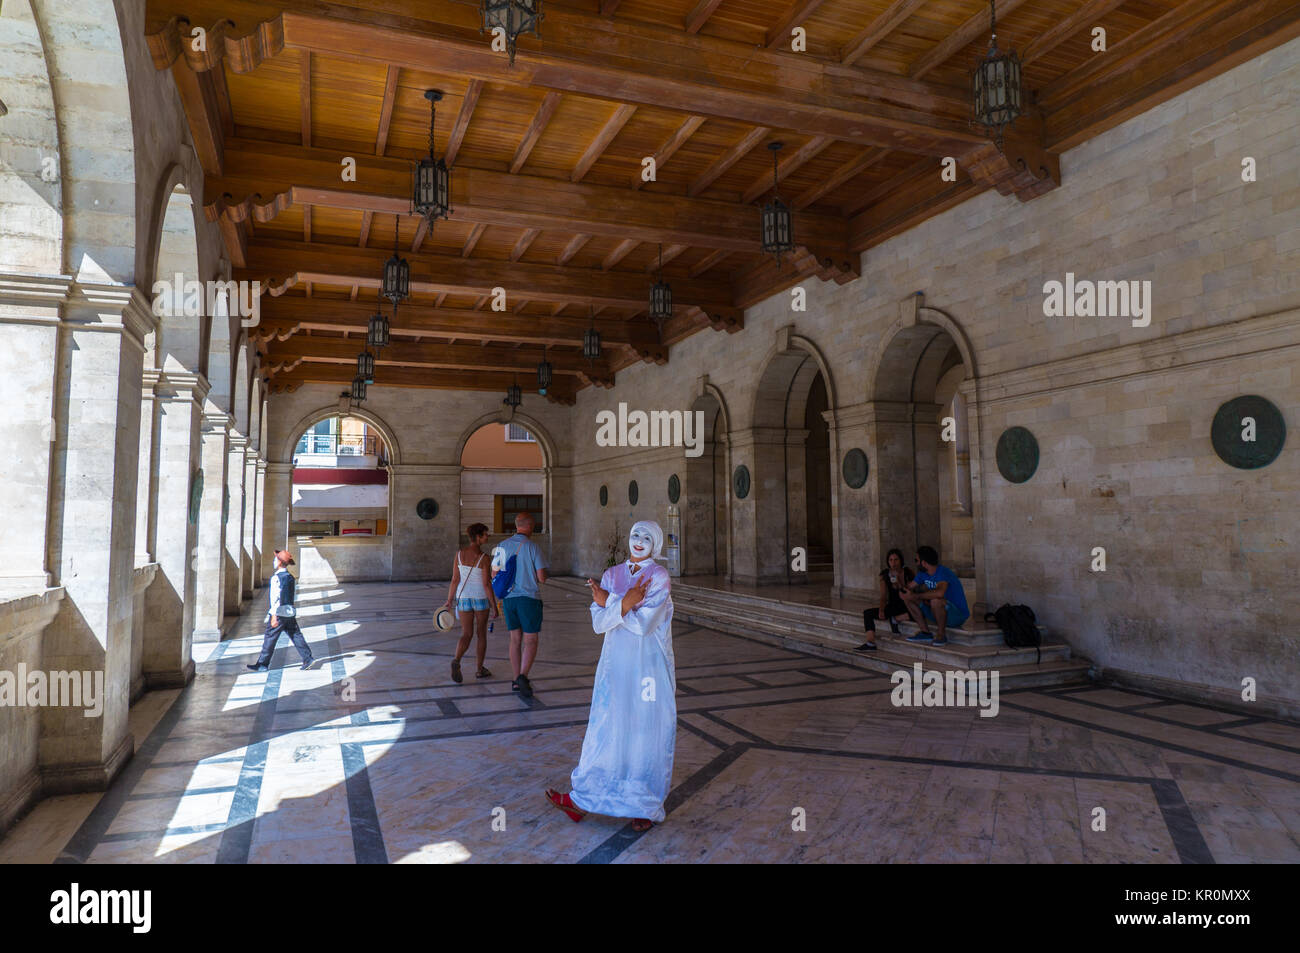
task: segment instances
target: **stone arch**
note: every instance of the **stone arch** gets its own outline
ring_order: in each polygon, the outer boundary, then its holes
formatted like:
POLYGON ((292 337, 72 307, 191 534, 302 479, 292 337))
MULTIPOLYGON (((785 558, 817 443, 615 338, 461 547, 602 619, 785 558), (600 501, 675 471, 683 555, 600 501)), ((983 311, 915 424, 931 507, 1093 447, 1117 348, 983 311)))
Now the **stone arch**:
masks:
POLYGON ((700 456, 686 458, 681 504, 683 536, 682 575, 705 575, 728 576, 730 562, 730 532, 729 453, 730 415, 722 392, 705 378, 701 380, 700 392, 689 408, 689 412, 703 411, 703 447, 700 456))
MULTIPOLYGON (((810 566, 823 573, 832 571, 836 542, 832 528, 836 488, 831 472, 831 437, 826 414, 837 407, 836 385, 824 355, 812 340, 795 333, 793 325, 780 329, 767 356, 755 390, 752 414, 752 527, 755 561, 751 572, 756 581, 807 582, 811 573, 791 571, 790 551, 802 546, 810 554, 810 566), (817 546, 810 543, 810 526, 817 546)), ((750 577, 750 570, 736 567, 742 577, 750 577)))
POLYGON ((265 456, 262 452, 265 445, 264 404, 262 393, 262 381, 254 367, 249 390, 249 409, 248 436, 253 449, 265 456))
MULTIPOLYGON (((207 325, 205 294, 199 265, 197 233, 194 204, 188 186, 176 180, 168 194, 159 229, 156 233, 155 278, 151 287, 156 311, 162 318, 158 334, 157 356, 158 368, 166 373, 205 374, 207 361, 206 345, 207 325)), ((175 171, 166 181, 177 179, 175 171)))
POLYGON ((482 415, 470 424, 462 433, 457 443, 454 460, 460 461, 466 444, 472 435, 484 426, 493 423, 517 423, 523 426, 536 438, 542 450, 544 468, 549 471, 557 464, 557 449, 554 439, 543 425, 533 417, 516 410, 512 415, 504 411, 495 411, 482 415))
MULTIPOLYGON (((289 431, 277 462, 289 463, 293 460, 294 450, 305 431, 322 420, 339 415, 339 407, 335 404, 320 408, 304 416, 289 431)), ((387 422, 373 412, 363 408, 348 409, 346 416, 356 417, 365 421, 369 425, 375 427, 382 435, 389 452, 388 461, 391 466, 401 464, 401 454, 394 430, 387 422)))
POLYGON ((241 333, 235 352, 236 356, 234 364, 231 412, 234 418, 234 426, 239 433, 251 439, 252 435, 250 407, 250 391, 251 383, 249 373, 248 345, 246 335, 241 333))
POLYGON ((0 163, 0 244, 0 271, 48 275, 65 274, 62 154, 58 117, 44 38, 30 0, 13 0, 0 10, 0 79, 7 109, 3 129, 10 161, 0 163))
MULTIPOLYGON (((961 325, 943 310, 926 306, 919 294, 903 301, 900 316, 881 337, 867 383, 867 399, 873 411, 870 481, 877 504, 874 535, 878 562, 887 547, 898 546, 908 553, 923 544, 937 547, 943 561, 964 576, 974 576, 978 567, 978 530, 980 513, 971 496, 971 455, 978 441, 975 361, 969 341, 961 325), (954 415, 956 446, 942 441, 944 417, 954 415)), ((976 593, 966 593, 972 604, 976 593)))

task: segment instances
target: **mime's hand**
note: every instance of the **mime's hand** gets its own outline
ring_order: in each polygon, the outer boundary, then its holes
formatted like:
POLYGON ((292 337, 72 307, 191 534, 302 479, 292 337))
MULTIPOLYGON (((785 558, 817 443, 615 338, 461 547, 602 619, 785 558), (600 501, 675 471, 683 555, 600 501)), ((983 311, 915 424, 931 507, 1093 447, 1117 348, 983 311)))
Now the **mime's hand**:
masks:
POLYGON ((621 613, 625 615, 639 606, 643 603, 651 580, 647 574, 627 591, 622 598, 621 613))
POLYGON ((586 582, 590 589, 592 594, 593 601, 603 608, 606 606, 609 594, 607 591, 600 587, 594 579, 588 578, 586 582))

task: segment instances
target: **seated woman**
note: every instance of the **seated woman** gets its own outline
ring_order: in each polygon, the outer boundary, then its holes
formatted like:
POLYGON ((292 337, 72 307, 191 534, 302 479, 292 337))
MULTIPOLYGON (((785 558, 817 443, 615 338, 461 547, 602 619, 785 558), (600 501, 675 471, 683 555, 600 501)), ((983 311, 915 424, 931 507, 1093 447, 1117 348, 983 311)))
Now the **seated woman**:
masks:
POLYGON ((905 566, 901 550, 894 548, 887 553, 887 566, 880 574, 880 606, 863 610, 864 626, 869 635, 869 639, 857 647, 856 651, 876 650, 877 646, 873 638, 876 620, 888 621, 892 632, 896 635, 900 632, 897 620, 908 616, 908 610, 900 595, 914 579, 914 571, 905 566))
POLYGON ((589 721, 578 766, 571 774, 571 791, 564 793, 547 788, 546 799, 578 823, 588 812, 632 819, 632 829, 641 833, 666 817, 663 803, 669 792, 675 745, 675 667, 671 633, 673 606, 669 571, 653 561, 662 549, 663 533, 657 522, 639 521, 630 529, 629 561, 606 570, 599 585, 587 579, 593 598, 590 610, 594 632, 603 635, 603 645, 595 676, 589 721))

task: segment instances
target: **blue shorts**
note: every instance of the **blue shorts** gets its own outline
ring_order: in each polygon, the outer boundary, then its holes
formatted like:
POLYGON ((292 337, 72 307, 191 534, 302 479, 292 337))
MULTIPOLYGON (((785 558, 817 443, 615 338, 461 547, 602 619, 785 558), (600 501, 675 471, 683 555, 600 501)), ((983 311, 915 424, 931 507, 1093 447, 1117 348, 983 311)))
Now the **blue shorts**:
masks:
MULTIPOLYGON (((945 628, 951 628, 960 627, 969 617, 969 613, 964 613, 950 601, 945 600, 946 617, 945 628)), ((930 622, 938 624, 931 610, 929 602, 923 602, 921 606, 924 617, 930 622)))
POLYGON ((474 611, 485 611, 489 609, 489 603, 486 598, 482 599, 466 598, 463 597, 458 600, 456 608, 459 612, 474 611))
POLYGON ((502 601, 507 629, 511 631, 520 630, 526 633, 539 633, 542 621, 543 611, 543 604, 541 600, 528 597, 508 597, 502 601))

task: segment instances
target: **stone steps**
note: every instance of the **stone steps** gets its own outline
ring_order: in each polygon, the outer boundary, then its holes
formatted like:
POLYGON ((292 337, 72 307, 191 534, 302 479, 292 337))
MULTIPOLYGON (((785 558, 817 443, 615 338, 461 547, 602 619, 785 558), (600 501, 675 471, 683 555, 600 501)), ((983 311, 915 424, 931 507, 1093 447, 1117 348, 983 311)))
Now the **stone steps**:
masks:
MULTIPOLYGON (((900 623, 900 636, 893 636, 885 625, 876 633, 877 651, 863 654, 852 650, 865 639, 860 612, 810 605, 694 587, 679 580, 674 585, 675 621, 751 637, 793 650, 888 674, 920 662, 925 670, 998 670, 1004 687, 1040 687, 1084 680, 1091 663, 1071 656, 1070 646, 1044 637, 1040 663, 1035 649, 1013 649, 1004 645, 1001 631, 982 622, 968 622, 968 628, 949 630, 949 644, 939 648, 903 641, 917 630, 911 623, 900 623)), ((552 580, 558 587, 586 596, 586 586, 579 580, 562 577, 552 580)))

